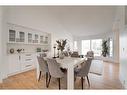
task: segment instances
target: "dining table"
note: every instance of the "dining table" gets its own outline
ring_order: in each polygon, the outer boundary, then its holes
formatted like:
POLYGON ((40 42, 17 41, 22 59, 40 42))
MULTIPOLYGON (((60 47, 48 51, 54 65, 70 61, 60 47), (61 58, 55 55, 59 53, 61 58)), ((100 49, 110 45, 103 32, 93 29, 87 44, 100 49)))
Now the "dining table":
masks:
POLYGON ((60 67, 67 69, 67 89, 71 89, 70 90, 74 89, 74 68, 82 63, 87 59, 85 58, 81 58, 67 57, 62 58, 64 59, 56 58, 56 60, 60 65, 60 67))
MULTIPOLYGON (((65 68, 63 69, 67 69, 67 89, 72 90, 74 89, 74 68, 82 63, 87 59, 85 58, 78 58, 72 57, 68 56, 70 57, 64 57, 63 59, 57 58, 55 58, 58 63, 59 63, 60 67, 65 68)), ((37 66, 37 78, 38 80, 39 72, 39 68, 38 70, 39 66, 37 66)), ((45 60, 47 59, 46 57, 45 60)))

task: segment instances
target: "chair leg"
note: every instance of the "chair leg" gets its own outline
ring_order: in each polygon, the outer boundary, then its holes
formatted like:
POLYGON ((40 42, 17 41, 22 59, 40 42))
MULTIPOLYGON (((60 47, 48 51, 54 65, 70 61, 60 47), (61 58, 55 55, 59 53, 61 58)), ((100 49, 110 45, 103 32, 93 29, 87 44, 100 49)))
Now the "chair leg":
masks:
POLYGON ((40 81, 41 76, 41 72, 40 70, 38 82, 40 81))
POLYGON ((58 78, 59 88, 60 89, 61 89, 60 82, 60 78, 58 78))
POLYGON ((46 72, 46 87, 48 87, 48 72, 46 72))
POLYGON ((90 87, 90 83, 88 75, 87 74, 87 79, 89 87, 90 87))
POLYGON ((83 90, 83 77, 81 77, 81 82, 82 88, 83 90))
POLYGON ((47 84, 47 89, 49 86, 49 85, 51 78, 51 74, 49 77, 49 80, 47 84))

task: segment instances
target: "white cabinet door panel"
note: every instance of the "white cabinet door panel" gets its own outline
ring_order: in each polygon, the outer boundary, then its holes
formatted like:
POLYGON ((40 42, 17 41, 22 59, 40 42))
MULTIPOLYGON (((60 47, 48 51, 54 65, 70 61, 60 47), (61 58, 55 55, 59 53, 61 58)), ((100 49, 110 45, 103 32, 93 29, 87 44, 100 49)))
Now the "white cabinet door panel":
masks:
POLYGON ((19 59, 20 56, 16 54, 17 55, 13 54, 15 55, 9 55, 8 58, 9 63, 8 61, 9 65, 9 70, 8 74, 14 74, 20 72, 20 59, 19 61, 20 57, 19 59))

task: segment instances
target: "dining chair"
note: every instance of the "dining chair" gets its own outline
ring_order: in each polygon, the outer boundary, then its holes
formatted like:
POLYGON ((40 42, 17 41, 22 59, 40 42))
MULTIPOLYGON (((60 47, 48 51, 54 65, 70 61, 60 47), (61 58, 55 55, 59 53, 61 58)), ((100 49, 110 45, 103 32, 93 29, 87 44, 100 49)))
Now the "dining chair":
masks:
POLYGON ((88 75, 90 68, 92 60, 92 58, 87 58, 87 59, 84 63, 82 67, 78 69, 75 69, 74 73, 75 71, 75 79, 77 77, 81 77, 81 82, 82 88, 83 90, 83 81, 84 79, 82 78, 87 77, 87 79, 89 87, 90 87, 90 83, 88 75))
POLYGON ((39 69, 40 73, 39 71, 39 76, 38 83, 40 80, 42 75, 46 75, 46 86, 47 88, 48 78, 49 72, 47 62, 45 61, 43 57, 39 56, 37 56, 38 61, 39 65, 39 69))
POLYGON ((64 77, 65 74, 61 71, 59 64, 60 63, 56 63, 58 62, 54 59, 48 58, 47 61, 48 66, 49 70, 50 78, 49 76, 48 86, 49 88, 49 82, 50 84, 51 77, 57 78, 59 85, 59 89, 61 89, 60 83, 60 79, 64 77))
POLYGON ((64 56, 68 57, 69 55, 67 51, 65 51, 63 52, 64 56))
POLYGON ((94 52, 92 51, 88 51, 86 55, 84 56, 89 57, 94 57, 94 52))
POLYGON ((76 51, 74 51, 71 55, 71 57, 79 57, 79 53, 76 51))
POLYGON ((47 54, 45 53, 40 53, 40 56, 43 57, 47 57, 47 54))

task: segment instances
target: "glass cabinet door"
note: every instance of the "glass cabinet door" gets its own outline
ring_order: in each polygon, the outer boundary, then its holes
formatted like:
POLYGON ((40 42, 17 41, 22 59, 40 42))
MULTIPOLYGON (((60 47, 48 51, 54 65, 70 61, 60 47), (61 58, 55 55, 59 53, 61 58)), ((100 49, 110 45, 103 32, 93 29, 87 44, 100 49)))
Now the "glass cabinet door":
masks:
POLYGON ((40 36, 40 42, 41 44, 45 41, 43 41, 43 36, 40 36))
POLYGON ((19 36, 20 42, 24 42, 25 40, 25 33, 23 32, 19 32, 19 36))
POLYGON ((32 33, 28 33, 28 43, 32 43, 32 33))
POLYGON ((9 33, 9 41, 11 42, 15 42, 16 40, 16 31, 15 30, 11 30, 10 28, 9 33))
POLYGON ((45 44, 48 44, 48 37, 46 35, 45 40, 45 44))
POLYGON ((38 43, 38 36, 39 35, 35 34, 35 38, 34 43, 38 43))

